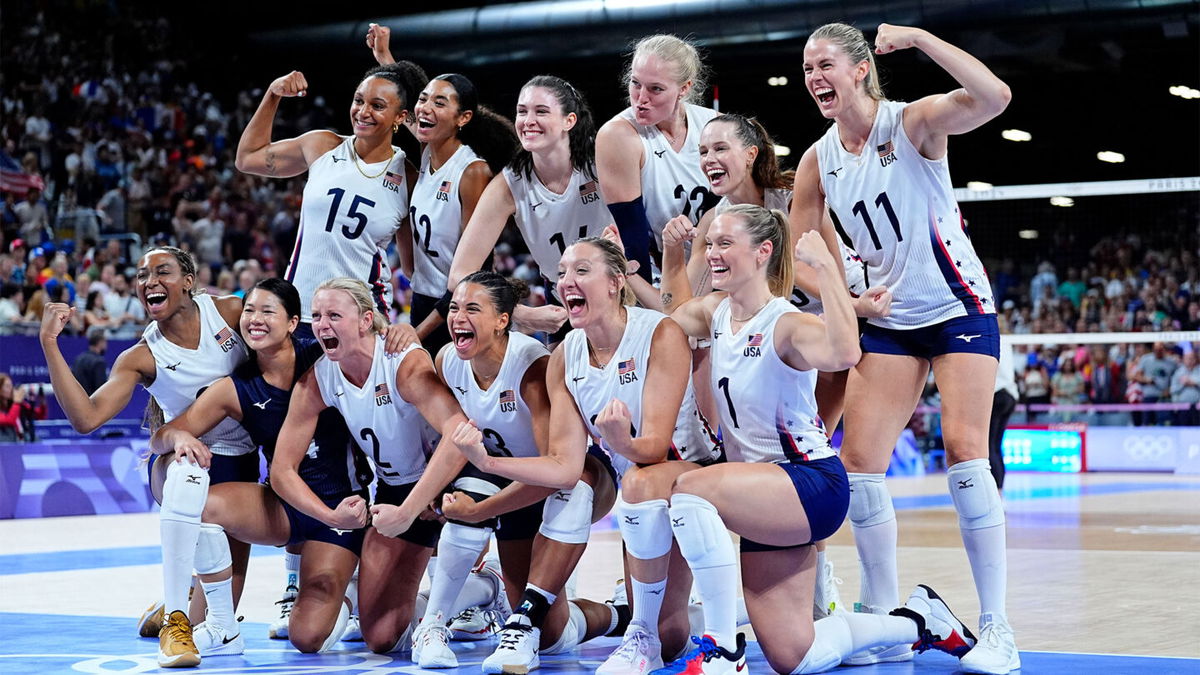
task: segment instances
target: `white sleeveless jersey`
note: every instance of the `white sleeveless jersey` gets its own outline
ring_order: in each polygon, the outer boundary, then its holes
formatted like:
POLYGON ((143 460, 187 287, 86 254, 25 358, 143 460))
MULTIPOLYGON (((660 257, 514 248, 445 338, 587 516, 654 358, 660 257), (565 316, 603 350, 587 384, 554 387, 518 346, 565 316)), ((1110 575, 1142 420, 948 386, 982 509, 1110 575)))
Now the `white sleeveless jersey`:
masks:
POLYGON ((515 220, 526 244, 543 275, 550 279, 556 278, 558 263, 565 248, 581 238, 599 235, 612 219, 601 192, 598 181, 575 168, 565 191, 561 194, 554 193, 539 180, 535 171, 527 179, 506 166, 502 173, 512 195, 516 207, 515 220))
POLYGON ((872 324, 895 329, 910 329, 936 324, 955 317, 995 313, 988 277, 970 241, 951 184, 946 156, 936 160, 925 159, 909 140, 903 126, 905 103, 882 101, 865 145, 857 157, 843 148, 835 123, 816 144, 821 183, 836 224, 848 237, 865 263, 869 283, 888 286, 895 300, 889 317, 869 319, 872 324))
POLYGON ((618 115, 633 125, 642 142, 644 155, 641 176, 642 195, 647 217, 660 251, 662 246, 662 231, 669 220, 681 214, 689 218, 694 224, 717 203, 719 198, 710 192, 707 177, 702 169, 699 151, 700 135, 706 123, 718 114, 715 110, 685 103, 688 129, 682 148, 676 152, 661 131, 655 125, 643 126, 638 124, 632 108, 626 109, 618 115))
MULTIPOLYGON (((862 294, 867 288, 863 263, 860 257, 839 238, 838 243, 848 289, 851 295, 856 297, 862 294)), ((792 190, 780 188, 766 188, 764 192, 764 208, 789 213, 792 200, 792 190)), ((806 312, 819 315, 823 313, 823 305, 820 298, 812 297, 797 287, 794 286, 790 300, 794 306, 806 312)), ((723 198, 716 208, 718 213, 731 206, 727 198, 723 198)))
MULTIPOLYGON (((231 374, 248 356, 247 348, 239 334, 227 324, 210 296, 202 294, 192 297, 200 313, 200 337, 198 347, 194 350, 182 347, 170 341, 162 334, 156 321, 149 324, 143 332, 143 338, 151 352, 156 364, 155 379, 147 388, 157 402, 168 422, 184 412, 198 397, 202 391, 218 380, 231 374)), ((199 439, 209 447, 214 454, 236 456, 253 452, 256 448, 245 429, 236 420, 227 417, 199 439)))
MULTIPOLYGON (((596 417, 613 398, 619 399, 629 407, 633 428, 632 435, 638 436, 642 427, 643 396, 655 396, 655 392, 644 392, 653 335, 659 323, 667 318, 664 314, 652 310, 631 306, 626 308, 628 314, 627 325, 611 359, 603 369, 591 366, 586 336, 582 329, 575 329, 568 334, 560 348, 564 350, 565 382, 593 438, 602 438, 594 422, 596 417)), ((688 384, 678 415, 667 457, 708 464, 722 459, 721 445, 696 406, 690 372, 688 384)), ((602 448, 608 452, 619 475, 632 465, 627 459, 615 453, 602 441, 602 448)))
POLYGON ((761 462, 788 462, 816 460, 834 455, 818 416, 815 398, 816 370, 798 371, 784 363, 774 348, 774 329, 781 315, 798 311, 782 297, 772 300, 736 333, 730 330, 730 299, 723 299, 715 311, 712 320, 711 382, 721 418, 722 437, 730 461, 761 462))
POLYGON ((352 136, 311 163, 305 188, 296 242, 285 277, 297 287, 302 303, 301 321, 311 322, 311 299, 318 285, 331 278, 348 277, 362 280, 370 286, 376 307, 386 318, 391 304, 392 292, 391 272, 387 259, 386 250, 401 222, 408 214, 408 196, 404 151, 393 147, 394 155, 390 161, 365 164, 356 158, 352 136), (373 176, 377 178, 366 178, 363 173, 373 176))
POLYGON ((354 440, 374 462, 377 474, 384 483, 397 486, 417 481, 427 464, 422 440, 428 435, 426 423, 416 407, 399 396, 396 380, 396 370, 408 354, 422 348, 414 344, 395 356, 385 354, 383 338, 377 338, 370 374, 360 389, 345 377, 338 364, 323 356, 313 366, 323 401, 341 413, 354 440))
POLYGON ((442 375, 468 417, 483 431, 485 448, 494 456, 535 457, 539 454, 533 433, 531 412, 522 395, 522 385, 527 369, 538 359, 549 355, 548 350, 538 340, 517 332, 511 332, 501 368, 491 386, 485 390, 480 387, 471 369, 470 362, 462 360, 451 347, 442 359, 442 375))
POLYGON ((414 241, 414 277, 411 284, 415 293, 439 298, 446 292, 449 272, 462 229, 462 206, 459 193, 463 173, 472 163, 484 161, 468 146, 463 144, 438 170, 431 171, 431 152, 427 146, 421 155, 420 173, 413 190, 410 212, 414 241))

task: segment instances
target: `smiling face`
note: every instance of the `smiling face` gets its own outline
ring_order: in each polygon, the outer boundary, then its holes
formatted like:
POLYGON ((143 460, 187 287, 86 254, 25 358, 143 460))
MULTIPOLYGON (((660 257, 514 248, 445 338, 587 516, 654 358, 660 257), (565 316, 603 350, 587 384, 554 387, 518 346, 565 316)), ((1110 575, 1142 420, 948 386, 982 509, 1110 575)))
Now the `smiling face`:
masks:
POLYGON ((403 123, 407 115, 399 96, 397 87, 393 82, 381 77, 372 76, 363 80, 355 92, 350 109, 350 114, 354 136, 369 140, 390 139, 394 125, 403 123))
POLYGON ((518 100, 515 124, 522 148, 530 152, 534 152, 569 144, 569 132, 574 126, 577 120, 575 113, 563 114, 562 104, 549 88, 533 86, 522 89, 518 100))
POLYGON ((635 57, 631 67, 628 89, 629 99, 638 124, 646 126, 655 125, 672 118, 682 100, 690 89, 691 82, 680 83, 676 81, 678 66, 654 54, 635 57))
POLYGON ((715 218, 705 239, 705 255, 712 274, 712 284, 714 289, 732 292, 741 287, 749 281, 763 277, 766 263, 770 258, 772 247, 771 241, 763 241, 755 246, 740 217, 721 215, 715 218))
POLYGON ((612 274, 603 252, 600 248, 590 243, 575 243, 566 249, 559 262, 557 287, 558 295, 564 302, 572 328, 583 328, 602 317, 613 305, 618 304, 624 280, 622 276, 612 274))
POLYGON ((466 124, 474 114, 470 111, 460 112, 458 94, 452 83, 445 80, 435 79, 430 81, 418 97, 414 110, 416 121, 416 137, 423 143, 435 143, 446 139, 455 135, 458 128, 466 124))
POLYGON ((319 340, 326 355, 332 361, 337 361, 347 354, 352 353, 355 347, 365 338, 370 335, 373 317, 371 312, 360 313, 359 308, 348 292, 336 289, 320 289, 314 295, 312 303, 312 329, 315 337, 319 340))
POLYGON ((505 333, 509 318, 507 314, 498 312, 490 292, 483 285, 475 283, 460 283, 455 290, 449 308, 447 321, 454 346, 459 357, 464 360, 469 360, 486 351, 505 333))
POLYGON ((288 339, 291 332, 295 330, 299 320, 298 316, 289 317, 282 301, 273 293, 257 287, 246 296, 240 321, 240 327, 243 337, 250 348, 256 351, 276 347, 288 339))
MULTIPOLYGON (((171 253, 160 250, 152 250, 143 256, 139 262, 136 275, 136 295, 143 305, 149 318, 156 321, 162 320, 171 315, 186 301, 190 302, 191 291, 195 280, 191 274, 184 274, 178 260, 171 253)), ((121 284, 114 279, 114 289, 121 284)))
POLYGON ((699 149, 701 161, 701 167, 709 181, 713 193, 722 196, 728 195, 748 180, 752 180, 751 169, 758 154, 758 148, 754 146, 747 147, 738 135, 736 126, 729 122, 711 122, 704 127, 701 136, 699 149))
POLYGON ((826 119, 833 119, 853 104, 857 97, 866 96, 862 84, 869 72, 870 65, 866 60, 855 63, 838 43, 827 39, 812 39, 805 45, 803 66, 806 88, 816 102, 821 113, 826 119))

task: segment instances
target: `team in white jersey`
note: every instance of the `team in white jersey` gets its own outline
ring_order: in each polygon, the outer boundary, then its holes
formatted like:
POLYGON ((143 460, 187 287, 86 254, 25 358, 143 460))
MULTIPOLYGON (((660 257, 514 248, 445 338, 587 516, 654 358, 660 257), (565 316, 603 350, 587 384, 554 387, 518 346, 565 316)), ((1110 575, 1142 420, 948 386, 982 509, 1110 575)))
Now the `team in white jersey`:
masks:
POLYGON ((435 169, 431 164, 432 150, 428 146, 423 150, 418 177, 413 192, 410 211, 414 240, 414 270, 412 285, 414 292, 439 299, 445 292, 451 264, 464 226, 463 207, 460 189, 464 172, 472 165, 483 161, 468 145, 460 145, 445 163, 435 169))
MULTIPOLYGON (((1012 630, 1005 617, 1006 565, 1004 514, 988 463, 988 422, 999 347, 998 330, 986 275, 966 236, 963 219, 951 191, 946 158, 949 136, 973 130, 1005 110, 1011 95, 1008 86, 973 56, 921 29, 881 24, 872 47, 858 30, 844 24, 828 24, 811 34, 804 51, 805 85, 822 115, 834 123, 826 135, 805 152, 797 169, 791 221, 797 230, 819 229, 826 207, 830 208, 868 266, 871 282, 888 284, 895 299, 890 317, 873 317, 862 333, 863 357, 848 377, 843 454, 853 489, 850 516, 862 572, 859 608, 884 613, 899 601, 896 564, 896 519, 884 478, 893 445, 910 416, 931 368, 942 393, 949 491, 957 512, 981 607, 979 644, 961 659, 962 669, 972 672, 1005 674, 1021 666, 1012 630), (961 88, 905 104, 886 101, 878 83, 874 55, 915 47, 955 78, 961 88)), ((852 664, 912 658, 906 649, 857 655, 852 664)))

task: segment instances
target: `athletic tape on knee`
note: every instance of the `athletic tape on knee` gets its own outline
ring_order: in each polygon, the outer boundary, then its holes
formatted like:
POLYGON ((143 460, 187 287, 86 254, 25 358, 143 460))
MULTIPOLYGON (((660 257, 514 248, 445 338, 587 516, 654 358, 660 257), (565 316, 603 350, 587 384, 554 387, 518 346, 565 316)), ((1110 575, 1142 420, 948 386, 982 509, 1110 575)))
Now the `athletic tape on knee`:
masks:
POLYGON ((185 461, 181 462, 170 462, 166 472, 166 478, 163 485, 160 518, 167 520, 176 520, 186 522, 199 523, 206 502, 209 485, 209 471, 185 461))
POLYGON ((543 521, 538 532, 549 539, 568 544, 582 544, 587 542, 589 537, 594 496, 593 488, 583 481, 578 481, 572 490, 560 490, 546 499, 543 514, 543 521))
POLYGON ((652 560, 662 557, 670 552, 673 539, 668 502, 662 498, 635 503, 629 503, 621 499, 617 505, 620 532, 630 555, 641 560, 652 560))
POLYGON ((959 518, 961 528, 970 530, 987 528, 1005 524, 1005 517, 995 482, 987 459, 976 459, 952 465, 947 473, 950 494, 959 518))
POLYGON ((222 527, 214 524, 202 523, 195 552, 194 567, 198 574, 213 574, 231 567, 232 561, 228 540, 222 527))
POLYGON ((824 672, 837 667, 845 657, 851 653, 853 644, 849 626, 838 614, 815 622, 815 634, 813 642, 801 663, 792 671, 792 675, 805 675, 824 672))
POLYGON ((882 474, 849 473, 850 499, 848 515, 854 527, 869 527, 896 519, 891 497, 882 474))
POLYGON ((566 652, 578 646, 586 632, 587 626, 586 617, 580 607, 573 602, 568 602, 568 608, 569 612, 567 621, 559 638, 553 645, 540 651, 541 654, 551 655, 566 652))
POLYGON ((672 496, 669 512, 674 536, 684 557, 692 569, 699 569, 737 564, 736 552, 731 539, 715 507, 705 499, 691 494, 676 494, 672 496))

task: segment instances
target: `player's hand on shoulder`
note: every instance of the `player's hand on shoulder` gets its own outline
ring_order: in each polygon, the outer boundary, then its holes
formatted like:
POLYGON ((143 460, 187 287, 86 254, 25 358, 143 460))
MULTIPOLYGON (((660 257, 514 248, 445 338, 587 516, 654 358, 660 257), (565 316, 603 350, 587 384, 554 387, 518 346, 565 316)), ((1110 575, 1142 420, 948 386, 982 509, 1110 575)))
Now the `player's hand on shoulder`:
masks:
POLYGON ((307 94, 308 84, 303 74, 298 71, 291 71, 290 73, 274 80, 269 87, 269 91, 274 95, 286 98, 287 97, 305 96, 307 94))
POLYGON ((420 340, 415 328, 407 323, 400 322, 386 327, 383 333, 385 353, 390 356, 398 354, 414 344, 420 345, 420 340))

